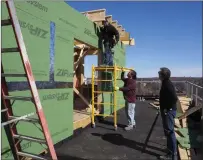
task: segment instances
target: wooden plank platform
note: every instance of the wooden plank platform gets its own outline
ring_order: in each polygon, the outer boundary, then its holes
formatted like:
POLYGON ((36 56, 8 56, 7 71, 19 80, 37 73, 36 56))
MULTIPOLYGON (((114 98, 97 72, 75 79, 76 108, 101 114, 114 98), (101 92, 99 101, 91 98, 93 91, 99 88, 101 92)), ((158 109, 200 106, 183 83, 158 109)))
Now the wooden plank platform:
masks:
POLYGON ((84 128, 90 124, 91 123, 91 119, 90 114, 85 111, 80 111, 74 110, 73 121, 73 126, 74 130, 78 129, 79 128, 84 128))

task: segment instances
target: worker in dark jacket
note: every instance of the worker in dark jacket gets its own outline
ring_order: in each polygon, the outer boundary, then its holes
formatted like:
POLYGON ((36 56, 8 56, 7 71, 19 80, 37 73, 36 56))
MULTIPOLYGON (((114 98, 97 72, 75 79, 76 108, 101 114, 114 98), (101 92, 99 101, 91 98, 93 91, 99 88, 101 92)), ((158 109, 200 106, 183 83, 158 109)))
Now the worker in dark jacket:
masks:
POLYGON ((177 143, 175 135, 174 126, 175 124, 174 119, 176 115, 176 111, 177 109, 176 104, 178 99, 175 90, 175 88, 170 80, 171 72, 168 68, 160 68, 160 71, 158 72, 159 76, 159 80, 160 79, 162 83, 160 93, 160 100, 159 98, 160 105, 160 109, 162 120, 164 131, 165 135, 167 139, 167 148, 169 152, 168 151, 167 155, 159 157, 162 159, 166 159, 177 160, 177 143))
POLYGON ((113 54, 112 48, 118 43, 119 39, 119 33, 116 28, 107 21, 106 20, 102 22, 103 26, 101 29, 101 37, 103 41, 105 51, 104 52, 104 62, 102 62, 106 65, 114 66, 113 65, 113 58, 112 54, 113 54))
POLYGON ((121 73, 121 79, 123 80, 124 84, 124 86, 120 88, 118 87, 116 87, 116 90, 119 90, 123 92, 123 94, 125 101, 125 105, 126 113, 128 121, 128 125, 125 128, 126 131, 131 130, 136 126, 135 118, 135 114, 136 98, 136 83, 137 73, 133 70, 132 70, 128 72, 127 77, 128 78, 124 78, 124 72, 121 73))

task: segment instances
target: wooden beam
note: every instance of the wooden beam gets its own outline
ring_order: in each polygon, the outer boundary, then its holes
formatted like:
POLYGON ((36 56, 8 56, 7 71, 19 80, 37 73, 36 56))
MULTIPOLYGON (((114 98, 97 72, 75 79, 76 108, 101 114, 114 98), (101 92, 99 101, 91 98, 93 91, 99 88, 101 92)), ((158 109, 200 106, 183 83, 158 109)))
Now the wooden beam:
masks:
POLYGON ((134 46, 135 44, 135 42, 133 38, 127 41, 122 41, 123 44, 126 45, 134 46))
POLYGON ((81 12, 82 14, 89 13, 101 12, 105 11, 103 12, 106 12, 106 9, 103 8, 103 9, 92 10, 83 12, 81 12))
POLYGON ((120 32, 118 33, 122 32, 123 28, 122 25, 118 25, 117 28, 117 30, 120 32))
POLYGON ((190 109, 185 112, 184 113, 182 116, 178 117, 179 120, 183 119, 197 111, 201 109, 203 107, 200 105, 198 106, 196 106, 190 109))
POLYGON ((120 41, 125 41, 123 40, 127 41, 130 41, 130 37, 128 32, 126 32, 124 28, 123 29, 122 25, 117 25, 117 29, 119 33, 120 37, 120 41))
MULTIPOLYGON (((79 69, 80 75, 80 86, 84 85, 83 84, 84 82, 84 57, 82 57, 81 60, 80 69, 79 67, 80 71, 79 69)), ((81 93, 83 93, 83 88, 81 87, 81 91, 80 89, 81 93)))
POLYGON ((120 40, 122 36, 123 38, 125 35, 125 31, 122 26, 123 25, 119 25, 118 24, 117 29, 119 33, 120 37, 120 40))
POLYGON ((87 51, 89 52, 86 53, 86 55, 98 55, 99 51, 100 50, 91 49, 87 51))
POLYGON ((99 22, 105 20, 106 14, 106 9, 98 9, 100 10, 95 10, 83 12, 80 12, 90 20, 94 22, 99 22))
POLYGON ((124 37, 126 34, 126 33, 125 29, 123 29, 119 32, 120 36, 120 37, 124 37))
POLYGON ((112 15, 109 15, 104 18, 110 23, 112 23, 113 19, 112 21, 112 15))
POLYGON ((97 48, 96 47, 89 44, 85 42, 81 41, 77 39, 74 39, 74 45, 78 46, 81 45, 85 45, 91 49, 99 49, 97 48))
POLYGON ((112 21, 112 24, 116 29, 118 25, 118 22, 119 21, 116 20, 112 21))
POLYGON ((129 41, 130 39, 130 34, 128 32, 124 32, 126 33, 122 36, 124 37, 120 37, 120 41, 129 41))
POLYGON ((77 69, 79 64, 80 64, 80 63, 82 59, 82 56, 83 58, 86 52, 84 52, 84 46, 83 49, 82 47, 77 61, 75 62, 74 63, 74 71, 76 72, 77 69))
POLYGON ((77 81, 77 77, 75 73, 74 75, 73 80, 73 86, 75 89, 77 81))

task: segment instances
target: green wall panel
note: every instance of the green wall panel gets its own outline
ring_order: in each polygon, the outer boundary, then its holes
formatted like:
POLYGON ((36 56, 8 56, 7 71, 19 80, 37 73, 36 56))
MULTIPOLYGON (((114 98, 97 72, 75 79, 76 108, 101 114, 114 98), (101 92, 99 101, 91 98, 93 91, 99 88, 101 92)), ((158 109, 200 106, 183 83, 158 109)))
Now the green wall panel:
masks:
MULTIPOLYGON (((43 108, 44 111, 46 115, 46 119, 48 123, 49 130, 51 133, 54 144, 73 134, 73 106, 69 104, 71 104, 73 99, 72 94, 72 90, 73 89, 69 88, 67 89, 43 90, 39 90, 40 97, 43 108)), ((28 135, 34 137, 43 138, 43 135, 41 131, 33 124, 26 122, 18 122, 20 123, 16 126, 19 132, 19 134, 28 135)), ((13 111, 16 115, 20 116, 35 112, 34 105, 30 102, 26 102, 16 101, 13 106, 13 111)), ((33 153, 40 153, 44 148, 39 144, 35 143, 31 143, 25 142, 27 145, 29 144, 29 146, 25 147, 25 151, 33 153)), ((6 136, 3 128, 2 133, 2 151, 4 151, 9 148, 9 144, 8 144, 6 136)), ((20 96, 28 96, 31 94, 27 91, 23 91, 19 92, 14 92, 10 93, 13 95, 20 96)), ((3 155, 3 158, 13 159, 12 158, 7 156, 12 154, 6 153, 8 154, 3 155)), ((37 125, 40 129, 40 125, 37 124, 37 125)), ((35 119, 36 115, 32 117, 35 119)))
MULTIPOLYGON (((61 32, 57 32, 56 35, 55 51, 56 55, 55 53, 54 73, 55 81, 65 81, 72 82, 73 80, 73 51, 74 47, 73 40, 72 36, 71 39, 68 34, 61 32), (65 39, 60 37, 69 37, 65 39), (64 63, 61 63, 62 62, 64 63)), ((56 26, 56 31, 59 30, 56 26)))

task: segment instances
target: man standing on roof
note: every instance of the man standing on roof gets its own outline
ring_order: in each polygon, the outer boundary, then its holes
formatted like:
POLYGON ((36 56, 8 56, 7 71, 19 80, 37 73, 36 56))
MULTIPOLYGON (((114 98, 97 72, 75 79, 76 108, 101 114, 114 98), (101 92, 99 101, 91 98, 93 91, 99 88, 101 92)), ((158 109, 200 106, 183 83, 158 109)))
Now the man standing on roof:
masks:
POLYGON ((175 135, 174 127, 175 123, 174 119, 176 116, 176 112, 177 108, 176 104, 178 99, 176 94, 175 89, 171 81, 170 82, 171 71, 167 68, 164 67, 159 69, 161 70, 158 72, 159 76, 159 80, 160 79, 162 83, 160 93, 160 100, 159 98, 160 105, 160 109, 162 120, 164 131, 165 135, 167 139, 167 145, 168 153, 164 156, 160 156, 161 159, 164 159, 177 160, 177 143, 175 135))
POLYGON ((113 54, 112 48, 118 43, 119 39, 119 33, 116 28, 112 25, 106 20, 105 19, 102 23, 103 27, 101 29, 101 37, 103 41, 105 51, 104 52, 104 62, 103 60, 104 65, 114 66, 113 65, 113 58, 112 54, 113 54))
POLYGON ((124 85, 124 86, 120 88, 119 87, 115 87, 115 90, 119 90, 123 92, 123 94, 125 101, 125 106, 126 114, 128 122, 128 124, 125 128, 126 131, 132 130, 136 125, 135 119, 135 115, 136 97, 136 84, 137 74, 134 70, 130 70, 127 75, 127 78, 124 77, 124 73, 126 73, 122 71, 121 76, 122 81, 123 79, 124 85))

